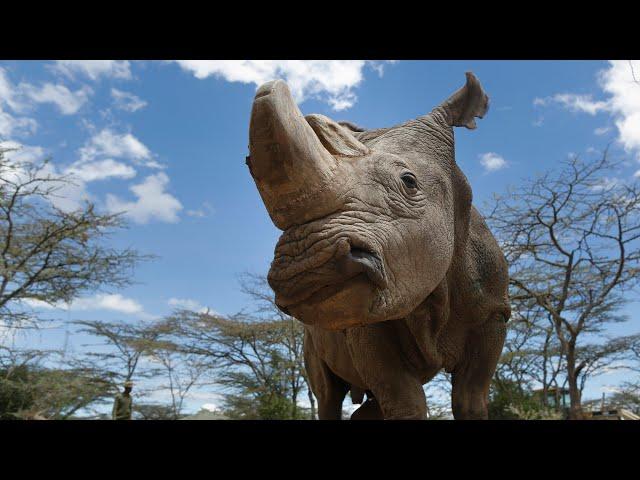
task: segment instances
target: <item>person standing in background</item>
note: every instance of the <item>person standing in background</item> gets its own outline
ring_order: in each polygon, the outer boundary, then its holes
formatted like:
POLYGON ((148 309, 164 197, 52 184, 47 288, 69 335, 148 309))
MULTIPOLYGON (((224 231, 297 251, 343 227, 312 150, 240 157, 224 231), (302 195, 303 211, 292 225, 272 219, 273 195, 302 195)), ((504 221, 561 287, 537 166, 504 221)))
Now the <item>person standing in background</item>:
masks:
POLYGON ((130 394, 133 386, 133 382, 127 380, 124 384, 124 392, 116 394, 112 412, 112 420, 132 420, 132 398, 130 394))

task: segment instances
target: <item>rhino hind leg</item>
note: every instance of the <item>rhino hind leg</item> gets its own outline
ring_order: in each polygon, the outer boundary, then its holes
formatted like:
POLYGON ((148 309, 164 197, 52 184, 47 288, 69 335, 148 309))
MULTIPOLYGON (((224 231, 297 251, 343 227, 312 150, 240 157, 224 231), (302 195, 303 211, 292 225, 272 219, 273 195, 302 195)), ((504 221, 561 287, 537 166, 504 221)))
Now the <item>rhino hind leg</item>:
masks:
POLYGON ((368 391, 367 396, 367 400, 351 415, 350 420, 383 420, 384 416, 379 404, 375 398, 368 391))
POLYGON ((466 343, 466 349, 462 360, 454 369, 452 373, 452 410, 455 420, 477 420, 488 419, 488 397, 490 384, 496 368, 503 346, 506 335, 506 326, 504 322, 497 319, 489 321, 471 333, 466 343))

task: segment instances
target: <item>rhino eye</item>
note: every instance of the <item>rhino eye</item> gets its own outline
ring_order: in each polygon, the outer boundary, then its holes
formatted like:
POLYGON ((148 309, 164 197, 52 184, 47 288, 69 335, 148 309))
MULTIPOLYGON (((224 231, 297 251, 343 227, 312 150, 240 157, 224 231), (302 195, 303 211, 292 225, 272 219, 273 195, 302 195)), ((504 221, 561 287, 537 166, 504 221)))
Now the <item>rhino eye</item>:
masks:
POLYGON ((417 188, 417 180, 415 176, 413 174, 409 173, 406 173, 402 174, 401 179, 406 187, 412 190, 418 189, 417 188))

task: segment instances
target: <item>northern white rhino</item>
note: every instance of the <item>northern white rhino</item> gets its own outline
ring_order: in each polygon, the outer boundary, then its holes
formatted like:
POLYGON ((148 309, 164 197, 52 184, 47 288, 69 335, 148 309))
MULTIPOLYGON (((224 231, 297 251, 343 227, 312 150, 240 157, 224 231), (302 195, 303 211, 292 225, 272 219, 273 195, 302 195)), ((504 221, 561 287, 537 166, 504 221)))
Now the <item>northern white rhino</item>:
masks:
POLYGON ((248 166, 273 223, 282 231, 268 277, 279 307, 305 324, 305 361, 321 419, 340 419, 344 397, 349 390, 356 404, 366 400, 351 418, 425 419, 427 409, 423 386, 443 368, 452 374, 452 409, 456 419, 487 419, 488 388, 503 346, 510 309, 508 295, 508 268, 502 252, 472 202, 471 188, 455 161, 453 127, 476 128, 474 117, 482 118, 488 109, 488 98, 476 77, 468 72, 465 85, 427 115, 390 128, 365 130, 318 115, 302 116, 285 82, 279 80, 266 83, 257 90, 251 114, 248 166))

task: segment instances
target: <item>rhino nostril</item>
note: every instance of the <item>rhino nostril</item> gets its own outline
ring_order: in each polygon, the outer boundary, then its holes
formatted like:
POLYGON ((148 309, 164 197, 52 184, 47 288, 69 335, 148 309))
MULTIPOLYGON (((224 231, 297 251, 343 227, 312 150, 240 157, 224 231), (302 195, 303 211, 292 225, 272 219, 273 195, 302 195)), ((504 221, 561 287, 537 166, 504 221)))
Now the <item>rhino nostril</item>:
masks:
POLYGON ((386 287, 386 281, 383 264, 381 258, 374 252, 365 248, 351 246, 350 250, 346 256, 341 258, 338 262, 338 267, 343 274, 351 276, 360 273, 365 273, 371 281, 381 288, 386 287))
POLYGON ((377 255, 371 251, 368 250, 363 248, 355 247, 352 246, 350 251, 351 255, 352 255, 357 258, 369 257, 370 256, 377 257, 377 255))

